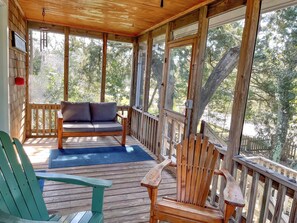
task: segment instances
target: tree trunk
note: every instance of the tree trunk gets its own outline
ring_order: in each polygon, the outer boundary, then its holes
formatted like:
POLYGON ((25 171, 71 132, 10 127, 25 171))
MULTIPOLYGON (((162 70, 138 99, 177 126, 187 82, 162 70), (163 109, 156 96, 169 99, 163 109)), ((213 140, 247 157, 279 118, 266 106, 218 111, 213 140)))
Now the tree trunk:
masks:
POLYGON ((240 48, 241 47, 237 46, 230 49, 230 50, 226 52, 218 63, 213 70, 202 89, 201 95, 201 99, 199 107, 198 116, 198 120, 200 120, 207 105, 211 99, 217 89, 224 80, 233 70, 236 66, 238 62, 239 56, 240 48))
POLYGON ((279 163, 285 151, 283 149, 286 142, 287 135, 289 126, 290 114, 290 101, 288 98, 289 92, 289 88, 285 85, 289 84, 288 81, 293 81, 289 78, 288 78, 286 74, 281 74, 277 75, 277 95, 278 111, 276 129, 276 140, 275 145, 273 151, 272 160, 279 163))

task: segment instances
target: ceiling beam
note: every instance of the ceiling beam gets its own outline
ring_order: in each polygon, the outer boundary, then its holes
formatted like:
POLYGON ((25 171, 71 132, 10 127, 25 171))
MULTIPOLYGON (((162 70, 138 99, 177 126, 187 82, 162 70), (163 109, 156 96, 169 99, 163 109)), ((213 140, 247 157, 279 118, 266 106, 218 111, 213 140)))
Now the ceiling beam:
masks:
POLYGON ((176 20, 176 19, 181 17, 193 11, 206 5, 208 5, 216 1, 217 0, 205 0, 190 8, 167 19, 141 32, 139 35, 142 35, 163 25, 168 23, 169 22, 176 20))

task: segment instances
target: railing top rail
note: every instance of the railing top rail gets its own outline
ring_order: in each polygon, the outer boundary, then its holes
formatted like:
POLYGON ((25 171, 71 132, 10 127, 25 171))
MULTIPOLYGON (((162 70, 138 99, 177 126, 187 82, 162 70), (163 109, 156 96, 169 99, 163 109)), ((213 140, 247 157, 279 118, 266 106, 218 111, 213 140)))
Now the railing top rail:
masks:
MULTIPOLYGON (((43 106, 52 107, 60 107, 61 105, 57 103, 58 104, 41 104, 31 103, 28 105, 32 108, 45 107, 43 106)), ((127 109, 127 110, 131 107, 127 105, 118 105, 120 106, 116 106, 121 109, 126 109, 127 109)))
POLYGON ((258 156, 255 156, 251 157, 247 157, 246 159, 254 161, 252 160, 260 160, 266 163, 271 165, 276 166, 284 170, 285 171, 287 171, 294 174, 297 174, 297 171, 287 167, 281 164, 275 162, 264 157, 258 156))
POLYGON ((147 112, 143 112, 142 110, 137 108, 134 106, 133 105, 132 109, 140 113, 142 113, 146 116, 150 118, 156 120, 154 121, 159 121, 159 118, 147 112))
POLYGON ((132 106, 132 109, 141 113, 142 111, 142 110, 136 107, 137 106, 132 106))
POLYGON ((186 121, 186 117, 183 115, 177 112, 165 109, 164 108, 164 113, 165 115, 170 117, 171 118, 176 119, 174 120, 178 121, 182 123, 185 123, 186 121))
MULTIPOLYGON (((281 184, 294 191, 297 191, 297 182, 293 179, 287 177, 279 173, 269 169, 253 161, 242 156, 236 156, 232 159, 242 165, 247 167, 247 168, 257 172, 266 177, 271 179, 279 184, 281 184)), ((293 195, 293 194, 289 194, 291 198, 293 195)))
POLYGON ((127 109, 127 111, 130 107, 131 106, 125 105, 118 105, 117 107, 121 109, 127 109))
POLYGON ((31 103, 28 105, 32 108, 35 108, 45 106, 53 107, 60 106, 60 104, 39 104, 31 103))

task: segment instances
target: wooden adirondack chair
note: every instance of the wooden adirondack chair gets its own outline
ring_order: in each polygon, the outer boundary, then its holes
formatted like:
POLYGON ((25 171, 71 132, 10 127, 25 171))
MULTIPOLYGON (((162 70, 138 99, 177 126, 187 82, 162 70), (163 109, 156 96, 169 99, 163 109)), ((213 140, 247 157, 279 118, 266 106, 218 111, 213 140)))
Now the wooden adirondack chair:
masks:
POLYGON ((200 134, 196 136, 192 134, 189 139, 185 139, 181 144, 177 145, 177 195, 176 199, 168 198, 164 197, 161 201, 157 201, 158 187, 161 180, 161 173, 163 168, 171 164, 172 160, 166 160, 159 164, 154 168, 148 172, 141 182, 141 185, 147 187, 151 201, 150 223, 155 223, 160 220, 171 222, 186 223, 202 222, 213 223, 217 222, 224 223, 228 222, 236 207, 244 207, 244 201, 242 192, 232 176, 225 170, 214 170, 219 153, 213 144, 209 142, 207 137, 204 137, 200 134), (224 176, 227 181, 226 187, 224 191, 225 209, 224 211, 219 210, 212 207, 207 207, 206 202, 212 178, 214 173, 220 175, 224 176))
POLYGON ((31 164, 21 144, 18 139, 11 139, 7 133, 0 131, 0 206, 0 222, 24 222, 22 223, 36 222, 97 222, 95 223, 103 222, 103 211, 102 213, 103 203, 104 189, 112 185, 111 181, 62 174, 44 173, 35 173, 31 164), (42 179, 93 187, 92 209, 91 211, 81 212, 62 217, 57 215, 49 216, 39 185, 38 179, 42 179))

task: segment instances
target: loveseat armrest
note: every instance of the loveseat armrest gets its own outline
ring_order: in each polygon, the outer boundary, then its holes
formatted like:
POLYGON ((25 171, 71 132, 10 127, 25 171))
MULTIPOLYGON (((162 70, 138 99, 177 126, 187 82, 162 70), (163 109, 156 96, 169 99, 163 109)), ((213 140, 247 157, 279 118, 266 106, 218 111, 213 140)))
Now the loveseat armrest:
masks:
POLYGON ((63 115, 61 110, 58 110, 57 115, 58 119, 63 119, 63 115))
POLYGON ((127 117, 126 117, 123 115, 119 113, 118 114, 117 112, 116 117, 119 117, 121 119, 121 123, 123 127, 123 131, 127 132, 126 131, 127 121, 127 117))
POLYGON ((116 118, 118 117, 121 118, 121 124, 123 129, 122 134, 122 138, 121 145, 124 146, 125 146, 126 142, 126 138, 127 124, 127 117, 126 117, 119 113, 117 113, 116 118))
POLYGON ((118 118, 119 117, 122 119, 126 119, 128 118, 123 115, 119 113, 116 114, 118 118))

